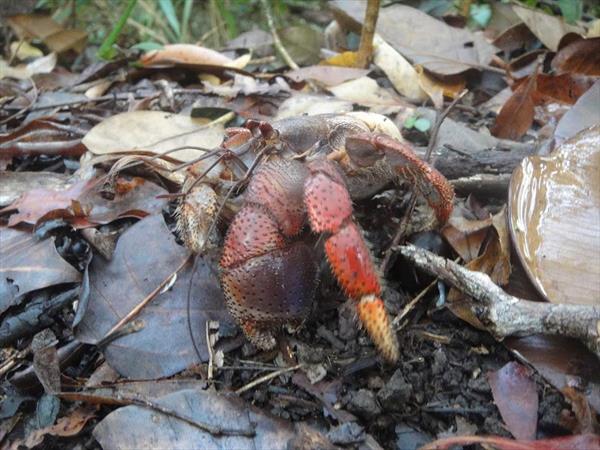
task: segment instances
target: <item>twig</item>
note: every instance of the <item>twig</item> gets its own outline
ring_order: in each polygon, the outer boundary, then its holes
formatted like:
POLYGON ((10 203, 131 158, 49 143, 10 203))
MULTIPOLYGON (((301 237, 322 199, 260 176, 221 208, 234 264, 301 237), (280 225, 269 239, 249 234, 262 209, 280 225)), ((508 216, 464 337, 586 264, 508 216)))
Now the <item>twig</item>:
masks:
MULTIPOLYGON (((250 428, 234 429, 224 428, 217 425, 213 425, 203 422, 198 421, 192 418, 183 415, 176 411, 144 398, 137 396, 133 397, 129 395, 119 395, 117 400, 125 405, 133 405, 153 410, 165 415, 182 421, 201 430, 216 436, 239 436, 254 437, 256 433, 254 427, 250 424, 250 428)), ((58 397, 70 398, 70 392, 58 393, 58 397)))
POLYGON ((267 19, 268 25, 273 38, 275 47, 282 57, 287 65, 292 69, 295 70, 299 69, 299 67, 291 57, 283 45, 279 37, 275 27, 273 18, 271 10, 267 0, 261 0, 261 4, 267 19))
POLYGON ((436 144, 439 131, 443 122, 448 115, 461 99, 469 92, 466 88, 458 95, 454 99, 442 113, 437 119, 432 131, 426 153, 424 158, 428 163, 431 159, 431 155, 436 144))
POLYGON ((430 291, 432 287, 436 285, 438 280, 436 278, 418 294, 407 304, 405 306, 400 314, 393 319, 392 324, 394 330, 398 326, 400 322, 406 315, 412 311, 418 302, 430 291))
POLYGON ((288 372, 297 370, 303 366, 303 364, 297 364, 297 365, 290 367, 285 368, 272 372, 261 377, 255 380, 236 390, 235 393, 239 395, 244 392, 256 386, 279 376, 283 374, 288 372))
POLYGON ((213 376, 214 366, 214 352, 211 340, 210 329, 209 325, 210 321, 207 320, 205 324, 205 334, 207 349, 209 357, 207 375, 207 380, 212 380, 213 376))
POLYGON ((184 258, 183 262, 151 292, 137 305, 126 315, 113 326, 105 335, 101 340, 104 340, 114 333, 125 324, 130 321, 149 303, 155 298, 167 284, 175 274, 176 274, 186 265, 190 258, 189 256, 184 258))
POLYGON ((368 0, 367 9, 366 7, 365 17, 362 28, 359 48, 357 56, 357 68, 368 68, 372 58, 373 50, 373 39, 375 32, 378 16, 380 4, 380 0, 368 0))
POLYGON ((32 84, 32 86, 34 97, 30 103, 26 106, 15 113, 0 121, 0 126, 8 122, 26 112, 34 110, 34 106, 38 99, 39 93, 36 85, 33 79, 30 76, 29 80, 32 84))
POLYGON ((498 340, 510 336, 525 336, 535 334, 557 335, 579 339, 594 353, 600 357, 600 306, 568 304, 557 304, 528 301, 509 295, 494 283, 487 274, 469 270, 451 261, 412 245, 406 245, 399 248, 401 254, 412 262, 419 268, 451 284, 474 299, 470 306, 471 311, 498 340))

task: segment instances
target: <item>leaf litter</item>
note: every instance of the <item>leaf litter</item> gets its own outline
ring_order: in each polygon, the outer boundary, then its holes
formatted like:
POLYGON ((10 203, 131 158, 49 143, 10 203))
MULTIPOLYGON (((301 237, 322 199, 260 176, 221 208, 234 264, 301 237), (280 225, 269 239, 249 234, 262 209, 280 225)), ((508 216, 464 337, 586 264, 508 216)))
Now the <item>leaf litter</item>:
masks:
MULTIPOLYGON (((0 61, 2 98, 0 157, 4 164, 0 247, 3 303, 0 334, 9 347, 1 352, 2 389, 16 414, 1 431, 12 448, 60 443, 65 436, 88 436, 104 448, 151 447, 278 448, 350 446, 447 448, 454 444, 478 443, 504 448, 597 448, 598 383, 595 356, 576 341, 544 336, 509 338, 504 345, 455 317, 486 331, 489 326, 463 314, 474 300, 406 267, 406 261, 394 261, 388 272, 384 296, 393 315, 402 311, 402 359, 397 367, 382 366, 357 328, 333 279, 324 274, 316 307, 304 330, 283 339, 276 351, 263 354, 243 341, 227 313, 218 282, 216 255, 207 254, 193 263, 173 232, 173 203, 167 200, 179 190, 184 171, 169 174, 169 167, 192 160, 221 144, 227 125, 240 125, 244 118, 272 119, 310 114, 366 111, 383 113, 423 155, 433 152, 437 168, 455 183, 462 198, 442 235, 450 247, 449 260, 459 256, 468 269, 488 274, 499 287, 523 289, 520 298, 548 296, 514 236, 514 221, 507 226, 504 204, 514 202, 515 174, 539 147, 556 160, 569 139, 593 125, 598 82, 597 37, 593 38, 593 22, 567 23, 562 17, 516 5, 494 4, 489 8, 454 9, 442 19, 443 8, 424 13, 425 6, 389 5, 380 10, 373 66, 357 69, 352 33, 359 33, 365 6, 356 2, 332 1, 335 36, 306 25, 278 29, 284 45, 302 67, 285 73, 274 57, 272 34, 262 32, 227 44, 227 54, 199 45, 172 43, 138 58, 133 54, 114 61, 64 69, 69 51, 78 52, 85 33, 65 29, 47 17, 24 16, 9 23, 24 41, 22 50, 13 44, 12 54, 23 59, 21 66, 0 61), (34 405, 9 385, 9 380, 24 390, 45 389, 34 405), (536 371, 525 371, 514 359, 529 361, 536 371), (40 51, 32 37, 58 53, 40 51), (543 51, 551 51, 545 64, 535 65, 543 51), (452 100, 450 118, 439 119, 452 100), (67 377, 56 383, 58 366, 67 377), (116 158, 128 157, 109 171, 116 158), (428 101, 435 108, 418 108, 428 101), (41 337, 56 336, 40 345, 41 337)), ((377 256, 384 254, 408 205, 403 191, 387 190, 356 206, 358 218, 377 256)), ((561 215, 599 213, 595 203, 561 215)), ((569 190, 575 188, 570 167, 561 173, 569 190)), ((542 241, 555 239, 560 232, 543 230, 542 241)), ((582 248, 570 259, 581 262, 582 248)), ((542 224, 551 216, 541 212, 542 224)))

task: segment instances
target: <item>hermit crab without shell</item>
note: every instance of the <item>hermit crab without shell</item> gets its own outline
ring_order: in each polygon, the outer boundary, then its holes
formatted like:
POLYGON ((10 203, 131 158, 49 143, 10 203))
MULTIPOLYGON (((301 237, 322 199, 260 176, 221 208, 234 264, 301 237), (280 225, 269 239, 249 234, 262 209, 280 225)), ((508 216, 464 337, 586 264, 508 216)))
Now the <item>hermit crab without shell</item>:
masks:
POLYGON ((208 167, 206 161, 190 167, 188 179, 184 186, 185 195, 178 209, 178 226, 187 245, 199 253, 210 240, 220 208, 234 191, 230 189, 224 200, 218 186, 225 180, 234 181, 236 189, 246 184, 242 203, 229 226, 223 245, 220 260, 220 278, 228 309, 249 340, 261 349, 274 348, 277 330, 282 326, 294 329, 300 327, 309 313, 317 285, 318 273, 313 248, 305 239, 307 224, 312 232, 324 234, 325 253, 335 277, 346 294, 356 305, 358 317, 383 357, 389 361, 397 360, 399 352, 397 339, 384 306, 379 276, 359 227, 353 218, 352 199, 368 197, 390 182, 402 177, 411 181, 434 211, 439 222, 444 223, 451 213, 454 194, 449 182, 436 170, 418 158, 409 146, 402 142, 399 132, 390 120, 382 116, 364 113, 350 113, 341 115, 306 116, 286 119, 271 123, 250 121, 242 128, 229 129, 221 157, 208 167))

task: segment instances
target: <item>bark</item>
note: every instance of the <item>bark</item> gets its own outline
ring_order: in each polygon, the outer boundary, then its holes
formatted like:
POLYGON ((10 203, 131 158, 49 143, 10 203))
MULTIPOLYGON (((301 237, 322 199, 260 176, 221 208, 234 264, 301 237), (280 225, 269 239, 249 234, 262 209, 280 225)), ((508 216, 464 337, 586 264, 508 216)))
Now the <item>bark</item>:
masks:
POLYGON ((502 339, 508 336, 524 336, 536 334, 557 335, 579 339, 593 352, 600 357, 600 306, 544 303, 525 300, 507 294, 491 280, 487 274, 469 270, 453 262, 418 247, 407 245, 399 248, 402 255, 411 261, 419 268, 442 279, 473 298, 471 310, 496 338, 502 339))

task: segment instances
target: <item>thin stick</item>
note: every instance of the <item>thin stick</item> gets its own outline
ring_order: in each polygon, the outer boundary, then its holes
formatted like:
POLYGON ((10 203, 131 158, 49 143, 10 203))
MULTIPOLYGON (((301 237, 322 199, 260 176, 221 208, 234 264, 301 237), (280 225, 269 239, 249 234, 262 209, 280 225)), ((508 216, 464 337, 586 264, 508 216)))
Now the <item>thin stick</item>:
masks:
POLYGON ((437 142, 437 138, 442 124, 445 119, 452 110, 457 104, 469 91, 465 89, 457 96, 454 99, 447 107, 437 119, 433 128, 430 138, 428 146, 424 159, 427 163, 430 161, 433 150, 437 142))
POLYGON ((261 0, 261 4, 267 19, 268 25, 272 35, 274 42, 275 47, 282 57, 287 65, 292 69, 295 70, 299 69, 299 67, 291 57, 283 45, 279 37, 275 27, 273 18, 271 10, 267 0, 261 0))
MULTIPOLYGON (((217 425, 213 425, 203 422, 198 421, 192 418, 183 415, 176 411, 144 398, 137 396, 133 397, 129 395, 119 395, 118 401, 125 405, 132 405, 153 410, 165 415, 184 422, 196 428, 216 436, 240 436, 253 437, 256 433, 254 428, 251 423, 249 428, 235 429, 224 428, 217 425)), ((58 393, 58 397, 70 398, 70 392, 58 393)))
POLYGON ((39 93, 36 84, 30 76, 29 80, 32 84, 33 94, 34 92, 34 97, 30 103, 25 107, 15 113, 4 119, 0 121, 0 125, 7 123, 14 118, 15 118, 28 111, 34 111, 34 106, 38 99, 39 93))
POLYGON ((104 340, 109 336, 114 333, 122 326, 126 323, 133 319, 147 304, 153 300, 160 291, 164 288, 174 275, 178 273, 187 263, 190 257, 189 255, 188 257, 184 258, 183 262, 150 293, 137 305, 126 315, 113 326, 106 334, 103 339, 104 340))
POLYGON ((284 368, 271 373, 265 375, 249 383, 234 392, 239 395, 244 392, 256 386, 279 376, 285 373, 297 370, 303 366, 303 364, 298 364, 291 367, 284 368))
POLYGON ((365 17, 362 28, 359 48, 357 58, 357 68, 368 68, 372 58, 373 50, 373 39, 375 32, 378 16, 380 4, 380 0, 368 0, 367 9, 366 7, 365 17))

